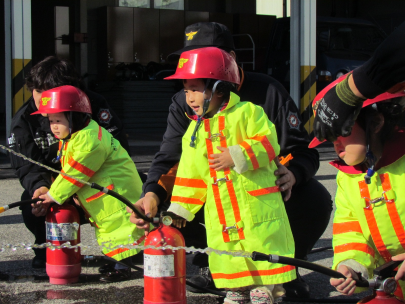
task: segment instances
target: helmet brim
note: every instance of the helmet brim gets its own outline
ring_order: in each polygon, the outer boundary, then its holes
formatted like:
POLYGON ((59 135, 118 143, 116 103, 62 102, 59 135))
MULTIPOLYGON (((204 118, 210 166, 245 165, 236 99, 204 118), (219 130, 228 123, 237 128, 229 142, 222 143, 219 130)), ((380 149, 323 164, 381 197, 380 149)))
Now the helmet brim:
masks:
POLYGON ((315 137, 314 138, 310 143, 308 147, 310 148, 314 148, 323 143, 324 142, 326 142, 326 140, 320 141, 315 137))

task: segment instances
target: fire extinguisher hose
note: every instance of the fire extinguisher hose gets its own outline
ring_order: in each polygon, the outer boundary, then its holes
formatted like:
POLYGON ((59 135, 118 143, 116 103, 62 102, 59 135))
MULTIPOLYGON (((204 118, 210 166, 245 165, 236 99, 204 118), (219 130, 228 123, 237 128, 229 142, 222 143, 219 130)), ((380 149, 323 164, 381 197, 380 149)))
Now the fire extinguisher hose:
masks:
POLYGON ((138 215, 138 217, 147 222, 155 223, 159 223, 159 218, 150 218, 145 215, 141 212, 127 199, 121 195, 112 190, 110 190, 95 183, 91 183, 91 187, 109 195, 110 195, 124 203, 127 206, 138 215))
POLYGON ((26 205, 34 203, 39 201, 43 201, 43 199, 42 199, 36 198, 38 199, 25 200, 13 203, 0 207, 0 213, 2 213, 10 209, 24 205, 26 205))
MULTIPOLYGON (((273 255, 272 254, 268 255, 258 252, 254 251, 252 254, 252 260, 257 261, 268 261, 268 262, 284 264, 307 269, 315 271, 334 278, 342 278, 346 279, 346 276, 339 272, 323 266, 321 265, 298 259, 281 256, 273 255)), ((361 280, 356 280, 356 286, 361 287, 369 287, 369 282, 363 279, 361 280)))

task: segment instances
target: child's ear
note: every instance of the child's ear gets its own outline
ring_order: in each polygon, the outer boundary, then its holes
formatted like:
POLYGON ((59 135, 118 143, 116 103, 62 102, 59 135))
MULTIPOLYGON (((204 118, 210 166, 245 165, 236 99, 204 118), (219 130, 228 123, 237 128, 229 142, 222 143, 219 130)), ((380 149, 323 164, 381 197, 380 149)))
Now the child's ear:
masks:
POLYGON ((371 123, 372 132, 376 134, 379 133, 384 125, 385 121, 384 117, 382 113, 377 113, 377 115, 376 115, 372 118, 371 123))

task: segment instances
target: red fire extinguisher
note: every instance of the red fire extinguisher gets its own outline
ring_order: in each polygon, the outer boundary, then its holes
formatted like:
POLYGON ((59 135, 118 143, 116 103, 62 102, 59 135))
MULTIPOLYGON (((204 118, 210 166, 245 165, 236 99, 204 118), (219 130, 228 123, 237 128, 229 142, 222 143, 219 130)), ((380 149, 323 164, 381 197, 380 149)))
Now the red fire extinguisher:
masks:
MULTIPOLYGON (((151 249, 149 248, 144 250, 144 304, 161 304, 165 303, 176 304, 186 304, 186 274, 185 249, 176 250, 168 249, 151 249)), ((160 247, 169 245, 174 247, 185 246, 185 242, 183 237, 179 231, 175 228, 171 227, 172 219, 168 216, 164 216, 159 226, 150 232, 145 242, 145 246, 153 246, 160 247)))
MULTIPOLYGON (((68 204, 59 205, 54 203, 48 210, 46 217, 46 240, 54 246, 59 246, 69 241, 71 245, 77 245, 80 241, 80 219, 77 210, 72 206, 68 204)), ((75 249, 65 248, 52 250, 51 248, 47 247, 46 252, 46 271, 49 277, 51 284, 57 284, 61 285, 65 284, 74 283, 78 281, 81 270, 81 257, 80 248, 75 249)))

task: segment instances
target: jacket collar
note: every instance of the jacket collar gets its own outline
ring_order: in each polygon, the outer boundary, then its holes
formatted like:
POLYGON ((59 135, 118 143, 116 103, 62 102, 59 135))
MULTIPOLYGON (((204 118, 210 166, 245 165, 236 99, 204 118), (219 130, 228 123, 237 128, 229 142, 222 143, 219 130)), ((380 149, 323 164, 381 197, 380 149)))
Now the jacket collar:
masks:
MULTIPOLYGON (((405 155, 405 129, 397 129, 391 139, 385 142, 381 159, 379 160, 378 165, 375 170, 385 167, 393 163, 405 155)), ((339 170, 345 173, 352 174, 360 174, 366 172, 365 168, 361 165, 351 166, 346 165, 342 160, 338 159, 329 163, 339 170)))
MULTIPOLYGON (((230 98, 228 102, 224 103, 217 113, 214 116, 221 112, 225 110, 227 110, 234 106, 238 103, 240 102, 240 97, 234 93, 232 92, 230 92, 230 98)), ((191 120, 196 120, 198 119, 198 115, 190 115, 186 113, 185 113, 187 117, 191 120)), ((208 119, 204 117, 203 116, 202 120, 208 119)))

